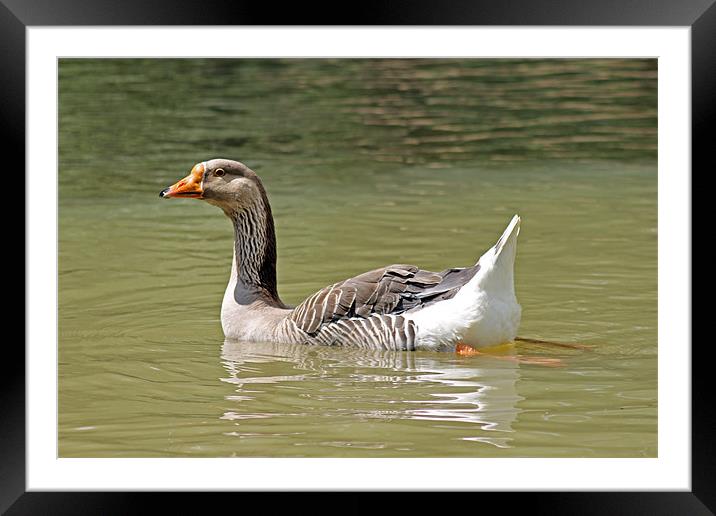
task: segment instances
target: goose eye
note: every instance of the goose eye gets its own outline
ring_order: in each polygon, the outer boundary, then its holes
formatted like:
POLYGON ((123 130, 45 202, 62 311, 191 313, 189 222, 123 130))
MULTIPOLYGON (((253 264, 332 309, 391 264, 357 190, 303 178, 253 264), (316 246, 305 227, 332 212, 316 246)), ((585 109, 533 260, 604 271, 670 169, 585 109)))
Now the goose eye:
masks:
POLYGON ((214 172, 216 176, 221 177, 225 175, 225 173, 224 169, 219 168, 218 170, 217 168, 215 172, 214 172))

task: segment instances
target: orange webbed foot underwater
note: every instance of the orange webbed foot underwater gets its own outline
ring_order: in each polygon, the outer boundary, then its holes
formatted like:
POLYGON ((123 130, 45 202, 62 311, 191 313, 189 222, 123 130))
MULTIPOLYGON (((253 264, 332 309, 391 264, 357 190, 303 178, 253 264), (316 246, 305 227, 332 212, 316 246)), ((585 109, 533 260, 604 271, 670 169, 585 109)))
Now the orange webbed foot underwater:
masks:
POLYGON ((539 365, 549 367, 561 367, 565 366, 564 362, 560 359, 556 358, 539 357, 520 355, 499 355, 491 354, 480 351, 472 346, 461 342, 456 345, 455 352, 457 355, 466 357, 471 356, 486 355, 494 358, 511 361, 520 364, 539 365))

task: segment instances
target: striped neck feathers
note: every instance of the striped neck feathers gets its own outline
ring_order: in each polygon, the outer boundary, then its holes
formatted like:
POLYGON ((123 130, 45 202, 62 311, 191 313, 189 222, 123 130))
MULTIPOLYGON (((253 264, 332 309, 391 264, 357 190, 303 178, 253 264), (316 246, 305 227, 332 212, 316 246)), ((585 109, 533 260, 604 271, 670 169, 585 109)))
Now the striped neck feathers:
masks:
POLYGON ((261 197, 251 206, 227 213, 233 222, 235 238, 235 254, 237 277, 237 282, 234 297, 240 304, 250 298, 261 298, 273 306, 284 307, 277 293, 276 268, 277 253, 274 223, 269 203, 265 191, 261 190, 261 197))

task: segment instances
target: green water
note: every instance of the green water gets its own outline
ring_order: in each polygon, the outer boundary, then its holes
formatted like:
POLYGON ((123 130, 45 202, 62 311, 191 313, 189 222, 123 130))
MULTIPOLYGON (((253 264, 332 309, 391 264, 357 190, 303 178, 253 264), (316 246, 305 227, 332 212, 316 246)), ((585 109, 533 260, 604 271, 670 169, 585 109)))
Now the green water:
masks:
POLYGON ((656 60, 60 60, 59 281, 59 454, 64 457, 266 456, 357 457, 652 457, 657 455, 657 253, 656 60), (459 357, 449 353, 360 351, 351 349, 224 342, 218 313, 230 268, 233 231, 220 211, 198 200, 160 200, 157 192, 185 175, 194 163, 216 156, 242 160, 262 175, 277 225, 279 292, 285 302, 295 304, 325 285, 389 263, 411 263, 433 270, 472 264, 495 241, 515 212, 523 218, 516 265, 516 291, 524 310, 520 336, 589 344, 591 351, 522 343, 489 356, 459 357), (518 363, 504 357, 516 354, 561 360, 562 368, 518 363))

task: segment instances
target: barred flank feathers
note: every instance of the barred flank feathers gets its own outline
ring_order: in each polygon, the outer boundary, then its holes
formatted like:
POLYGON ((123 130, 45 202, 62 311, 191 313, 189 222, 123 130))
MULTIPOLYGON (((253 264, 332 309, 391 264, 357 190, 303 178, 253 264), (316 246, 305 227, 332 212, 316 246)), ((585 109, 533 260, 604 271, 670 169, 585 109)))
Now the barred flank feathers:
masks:
POLYGON ((478 272, 479 265, 467 268, 453 268, 438 273, 422 270, 413 265, 395 264, 364 273, 355 277, 329 286, 315 293, 294 309, 288 317, 292 324, 288 332, 300 332, 305 342, 329 345, 339 345, 398 350, 414 350, 417 332, 414 322, 399 315, 450 298, 478 272))

